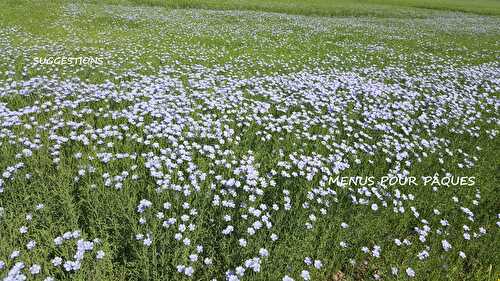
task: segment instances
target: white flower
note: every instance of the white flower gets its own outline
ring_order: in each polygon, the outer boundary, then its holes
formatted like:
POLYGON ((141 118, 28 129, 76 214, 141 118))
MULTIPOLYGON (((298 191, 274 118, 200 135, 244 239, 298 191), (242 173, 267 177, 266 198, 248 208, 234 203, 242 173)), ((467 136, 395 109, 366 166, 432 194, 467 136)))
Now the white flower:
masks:
POLYGON ((302 270, 301 275, 302 279, 307 281, 310 280, 310 273, 306 270, 302 270))
POLYGON ((222 234, 227 235, 231 234, 233 232, 234 228, 232 225, 228 225, 225 229, 222 230, 222 234))
POLYGON ((191 277, 193 275, 194 271, 193 267, 189 266, 184 269, 184 274, 187 276, 191 277))
POLYGON ((285 275, 282 280, 283 281, 293 281, 295 280, 287 275, 285 275))
POLYGON ((272 241, 274 241, 278 240, 278 235, 274 234, 273 232, 270 237, 272 241))
POLYGON ((69 272, 70 271, 76 271, 80 269, 81 265, 79 261, 66 261, 63 265, 64 269, 69 272))
POLYGON ((146 209, 152 206, 152 202, 149 201, 145 199, 142 199, 137 207, 137 212, 139 213, 143 213, 145 210, 146 209))
POLYGON ((99 250, 96 255, 96 259, 99 260, 103 258, 104 258, 105 254, 105 252, 101 250, 99 250))
POLYGON ((198 255, 194 254, 190 254, 192 255, 189 255, 189 258, 191 262, 196 262, 198 259, 198 255))
POLYGON ((197 245, 196 248, 196 252, 198 253, 202 253, 203 251, 203 246, 201 245, 197 245))
POLYGON ((427 258, 428 256, 429 258, 429 253, 425 250, 422 251, 417 255, 420 260, 423 260, 427 258))
POLYGON ((254 235, 255 233, 255 232, 254 228, 250 227, 248 228, 247 229, 247 233, 250 235, 254 235))
POLYGON ((479 230, 480 234, 484 235, 485 233, 486 235, 486 229, 482 227, 480 227, 479 230))
POLYGON ((34 275, 35 275, 39 274, 41 270, 41 266, 37 264, 33 264, 30 268, 30 270, 29 268, 31 274, 34 275))
POLYGON ((372 251, 372 256, 377 257, 377 258, 380 257, 380 253, 381 249, 380 246, 376 245, 375 245, 372 251))
POLYGON ((314 263, 314 267, 318 269, 320 269, 322 266, 322 262, 319 260, 315 260, 314 263))
POLYGON ((57 246, 62 245, 62 244, 64 240, 62 237, 56 237, 54 240, 55 245, 57 246))
POLYGON ((239 238, 239 245, 242 247, 246 247, 247 243, 247 241, 246 240, 241 238, 240 240, 239 238))
POLYGON ((20 233, 23 234, 24 234, 28 232, 28 227, 24 226, 22 226, 19 230, 20 233))
POLYGON ((55 258, 51 260, 51 262, 53 265, 53 266, 57 267, 61 265, 62 263, 62 258, 58 257, 55 257, 55 258))
POLYGON ((31 240, 27 243, 26 248, 29 250, 31 250, 35 248, 36 244, 36 242, 32 240, 31 240))
POLYGON ((269 256, 269 252, 264 248, 260 248, 259 253, 260 256, 265 257, 269 256))
POLYGON ((238 266, 235 270, 236 274, 240 276, 243 276, 245 271, 245 268, 241 266, 238 266))
POLYGON ((17 250, 15 250, 11 253, 10 258, 10 259, 14 259, 18 257, 20 254, 21 253, 17 250))
POLYGON ((447 240, 443 240, 441 241, 442 245, 442 246, 445 251, 449 251, 452 247, 452 246, 447 240))
POLYGON ((66 232, 62 235, 62 239, 67 240, 71 239, 73 234, 71 233, 73 232, 66 232))
POLYGON ((412 268, 408 267, 406 270, 406 274, 410 277, 415 277, 415 272, 412 268))

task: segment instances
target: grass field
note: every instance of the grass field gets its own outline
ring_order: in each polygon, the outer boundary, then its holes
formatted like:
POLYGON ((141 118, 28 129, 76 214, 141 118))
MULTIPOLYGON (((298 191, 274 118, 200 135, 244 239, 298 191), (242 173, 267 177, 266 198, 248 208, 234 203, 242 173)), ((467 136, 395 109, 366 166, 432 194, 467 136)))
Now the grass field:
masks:
POLYGON ((0 280, 188 280, 498 280, 500 276, 500 189, 499 95, 500 89, 500 1, 428 0, 307 0, 171 0, 40 1, 30 0, 0 0, 0 280), (376 183, 343 185, 333 181, 337 177, 374 177, 376 183), (383 176, 415 177, 418 184, 378 184, 383 176), (102 63, 49 63, 48 58, 99 58, 102 63), (474 179, 474 184, 459 184, 460 178, 474 179), (439 179, 424 185, 424 176, 439 179))
MULTIPOLYGON (((310 0, 306 1, 302 0, 273 0, 269 1, 261 0, 244 1, 240 0, 106 0, 106 3, 132 5, 145 5, 175 8, 196 8, 213 9, 236 10, 252 10, 272 12, 280 12, 305 15, 343 16, 362 15, 378 16, 383 17, 413 14, 415 16, 416 9, 429 9, 464 12, 493 15, 500 15, 500 3, 495 0, 474 0, 470 1, 464 0, 310 0)), ((422 10, 423 14, 429 10, 422 10)), ((101 1, 95 1, 96 4, 101 1)))

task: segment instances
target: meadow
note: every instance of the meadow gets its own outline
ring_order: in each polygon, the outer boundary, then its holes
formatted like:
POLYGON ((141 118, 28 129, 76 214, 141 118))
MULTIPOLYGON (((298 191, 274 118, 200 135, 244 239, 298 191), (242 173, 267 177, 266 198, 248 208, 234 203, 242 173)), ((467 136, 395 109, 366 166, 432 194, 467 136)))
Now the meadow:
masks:
POLYGON ((284 280, 342 281, 347 280, 498 280, 500 276, 500 200, 499 100, 500 86, 500 2, 495 0, 336 0, 205 0, 115 0, 94 1, 0 0, 0 280, 27 280, 284 280), (348 184, 333 180, 338 177, 381 178, 385 176, 416 179, 417 185, 357 182, 348 184), (68 58, 99 58, 89 63, 68 63, 68 58), (439 180, 422 184, 427 177, 439 180))

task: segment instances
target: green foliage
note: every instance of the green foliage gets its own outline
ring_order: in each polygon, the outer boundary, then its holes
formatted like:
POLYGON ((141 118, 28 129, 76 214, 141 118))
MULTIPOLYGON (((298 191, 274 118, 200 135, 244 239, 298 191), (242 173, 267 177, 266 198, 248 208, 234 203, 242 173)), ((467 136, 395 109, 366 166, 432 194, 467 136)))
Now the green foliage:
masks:
MULTIPOLYGON (((240 59, 260 58, 270 64, 266 65, 246 63, 229 75, 240 77, 291 72, 306 68, 312 64, 323 69, 329 68, 322 61, 332 55, 341 58, 335 66, 346 71, 362 67, 384 67, 397 65, 411 73, 439 58, 444 65, 450 61, 461 66, 476 65, 497 60, 498 32, 500 2, 495 0, 466 1, 462 0, 335 0, 130 0, 78 1, 86 4, 83 14, 70 17, 64 15, 68 1, 0 1, 0 28, 16 27, 23 32, 9 37, 9 44, 32 51, 13 59, 17 78, 22 79, 21 70, 32 61, 30 56, 47 54, 47 50, 30 49, 38 44, 62 46, 61 53, 68 55, 92 54, 107 51, 116 55, 112 74, 107 67, 51 70, 66 78, 77 76, 90 83, 112 80, 136 64, 148 65, 141 72, 154 73, 163 65, 172 64, 214 66, 240 59), (283 37, 274 34, 275 29, 288 26, 284 19, 267 15, 265 23, 256 17, 242 24, 237 15, 225 14, 198 19, 179 16, 184 22, 163 22, 153 17, 134 20, 115 17, 103 10, 115 5, 138 6, 148 13, 163 12, 162 8, 244 10, 341 17, 357 17, 360 21, 374 24, 350 26, 354 21, 331 22, 329 18, 312 17, 312 26, 327 26, 326 31, 314 33, 310 26, 293 26, 293 30, 283 37), (442 26, 424 21, 436 15, 445 19, 456 17, 468 23, 489 22, 488 32, 470 32, 466 26, 442 26), (130 46, 148 50, 136 58, 126 56, 130 46), (380 44, 394 53, 369 51, 365 47, 380 44), (290 62, 286 67, 277 63, 276 58, 290 62), (226 35, 219 31, 223 26, 225 31, 238 30, 226 35), (260 30, 259 34, 245 33, 247 30, 260 30), (418 26, 408 26, 408 19, 418 26), (411 36, 416 28, 421 34, 411 36), (169 54, 159 59, 157 54, 169 54), (471 56, 469 49, 478 51, 471 56)), ((151 179, 145 177, 120 191, 103 187, 101 180, 88 176, 77 184, 71 181, 82 163, 70 157, 74 152, 86 148, 76 145, 62 152, 62 169, 55 169, 46 150, 39 151, 25 168, 33 174, 32 180, 14 182, 0 198, 0 205, 18 213, 0 220, 0 256, 7 256, 12 244, 27 242, 17 240, 17 231, 24 222, 14 216, 30 211, 35 204, 43 202, 47 205, 37 223, 37 236, 48 242, 67 229, 80 229, 89 237, 101 237, 107 255, 103 263, 85 267, 77 274, 70 277, 61 270, 57 276, 62 280, 172 280, 176 258, 186 256, 186 250, 178 247, 165 235, 158 246, 158 255, 137 244, 131 235, 138 228, 136 209, 138 200, 155 193, 151 179)), ((303 225, 308 213, 298 208, 288 217, 276 217, 274 232, 281 236, 272 253, 283 258, 271 260, 263 265, 263 273, 250 280, 281 280, 282 274, 291 268, 302 268, 304 255, 313 254, 326 257, 324 271, 313 276, 313 280, 335 280, 335 274, 341 271, 347 280, 366 280, 378 271, 391 278, 383 264, 406 265, 416 259, 417 248, 410 248, 403 256, 392 252, 390 246, 384 249, 383 261, 373 259, 367 260, 367 265, 351 265, 348 258, 363 259, 338 246, 341 239, 357 245, 410 234, 412 218, 410 214, 402 219, 395 220, 390 208, 377 213, 350 208, 350 198, 340 196, 340 203, 325 216, 314 231, 305 231, 303 225), (337 228, 344 220, 357 228, 347 234, 337 228)), ((418 280, 496 280, 500 275, 498 246, 500 242, 496 231, 482 241, 453 246, 474 254, 467 262, 455 257, 446 257, 448 269, 443 269, 440 256, 435 255, 419 269, 418 280)), ((498 168, 500 164, 499 140, 482 136, 478 140, 449 133, 443 137, 453 140, 454 147, 470 151, 481 145, 480 161, 466 173, 479 179, 483 200, 476 213, 477 219, 490 227, 495 227, 492 215, 498 212, 498 168)), ((223 268, 236 265, 234 261, 250 254, 250 250, 234 251, 234 242, 220 239, 223 226, 209 222, 209 216, 202 218, 195 236, 197 241, 204 241, 208 254, 220 260, 206 276, 199 276, 200 280, 208 280, 212 275, 224 276, 223 268)), ((264 167, 272 168, 276 163, 276 150, 294 151, 301 148, 310 154, 322 146, 316 142, 301 143, 290 135, 283 146, 258 141, 254 134, 262 128, 253 123, 236 150, 241 153, 252 149, 264 167)), ((443 202, 429 190, 412 190, 426 200, 416 207, 429 214, 435 206, 443 202)), ((375 157, 377 165, 365 164, 353 172, 363 175, 375 174, 382 175, 389 168, 383 159, 375 157)), ((443 167, 434 158, 411 169, 412 176, 428 175, 430 171, 438 171, 443 167)), ((17 148, 5 143, 0 146, 0 169, 11 165, 17 148)), ((289 189, 300 189, 296 196, 303 197, 317 183, 286 181, 279 183, 289 189)), ((32 97, 7 97, 0 99, 13 110, 32 103, 32 97)), ((135 163, 123 162, 108 165, 93 163, 97 169, 117 173, 135 163)), ((211 213, 210 199, 199 196, 192 201, 195 208, 211 213)), ((91 105, 95 108, 121 109, 129 103, 118 104, 103 102, 91 105)), ((135 143, 124 141, 117 144, 125 151, 141 151, 135 143)), ((119 121, 105 118, 98 120, 85 120, 100 127, 119 121)), ((56 252, 53 247, 33 254, 34 259, 56 252)), ((459 194, 465 198, 473 198, 474 190, 460 190, 459 194)), ((29 69, 31 76, 44 75, 47 69, 29 69)), ((1 62, 0 79, 6 79, 7 63, 1 62)), ((452 173, 465 173, 450 162, 446 168, 452 173)), ((439 207, 458 217, 451 203, 439 207)), ((180 203, 180 198, 163 196, 154 204, 166 200, 180 203)), ((267 97, 246 95, 250 99, 265 102, 267 97)), ((458 192, 451 189, 440 195, 448 198, 458 192)), ((266 199, 271 202, 282 195, 278 191, 266 199)), ((345 132, 339 132, 338 138, 353 138, 345 132)), ((139 128, 132 128, 131 133, 142 134, 139 128)), ((197 160, 202 168, 206 164, 201 157, 197 160)), ((452 235, 458 239, 462 233, 458 231, 452 235)), ((67 120, 73 118, 65 112, 67 120)), ((26 129, 25 135, 34 133, 26 129)))

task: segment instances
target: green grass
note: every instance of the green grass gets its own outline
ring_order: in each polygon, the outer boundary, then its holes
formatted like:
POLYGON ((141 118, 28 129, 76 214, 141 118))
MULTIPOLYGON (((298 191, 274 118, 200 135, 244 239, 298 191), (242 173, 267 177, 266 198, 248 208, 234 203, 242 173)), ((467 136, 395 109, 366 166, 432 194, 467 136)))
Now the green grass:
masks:
MULTIPOLYGON (((172 77, 189 95, 194 91, 189 85, 191 67, 200 65, 237 79, 319 70, 357 71, 367 67, 404 70, 416 77, 450 69, 468 68, 491 62, 497 69, 500 1, 405 0, 337 1, 313 0, 190 1, 130 0, 80 1, 80 14, 68 14, 68 1, 8 1, 0 2, 0 82, 26 80, 30 77, 56 75, 58 80, 77 77, 88 83, 119 82, 134 79, 125 77, 127 70, 154 76, 165 65, 179 72, 172 77), (33 67, 33 57, 50 55, 59 56, 97 55, 106 57, 103 66, 33 67), (254 12, 228 12, 203 10, 250 10, 254 12), (298 16, 260 13, 260 11, 294 14, 298 16), (12 79, 5 73, 9 70, 15 71, 12 79), (379 52, 374 46, 384 46, 379 52)), ((60 168, 53 164, 48 148, 54 145, 47 132, 17 126, 13 130, 17 135, 32 138, 38 133, 45 147, 24 160, 32 179, 24 180, 21 173, 5 186, 0 202, 7 212, 0 220, 0 260, 7 258, 14 248, 19 248, 30 261, 41 263, 45 273, 62 280, 183 280, 174 267, 191 253, 172 239, 173 231, 160 231, 161 225, 151 210, 143 214, 156 238, 152 248, 146 248, 133 239, 136 233, 144 233, 146 227, 138 225, 137 203, 144 198, 152 200, 156 207, 167 201, 173 202, 175 212, 181 214, 183 197, 176 193, 156 193, 154 179, 150 177, 142 159, 115 161, 105 165, 94 159, 76 160, 71 156, 80 150, 85 156, 94 156, 106 147, 93 142, 97 150, 73 141, 62 147, 60 168), (72 256, 75 247, 56 248, 51 240, 66 231, 80 229, 86 239, 100 238, 107 257, 100 263, 87 258, 81 270, 74 274, 50 268, 50 258, 56 255, 72 256), (100 174, 107 172, 114 176, 136 164, 140 180, 125 182, 123 191, 106 188, 100 174), (36 214, 28 237, 20 236, 18 229, 26 223, 24 216, 28 211, 36 214), (95 166, 97 172, 72 181, 79 169, 86 165, 95 166), (28 254, 23 247, 31 239, 36 239, 40 247, 28 254), (32 207, 43 202, 47 207, 35 213, 32 207)), ((455 242, 452 253, 442 253, 439 238, 430 241, 432 256, 424 262, 417 262, 416 254, 423 249, 416 242, 402 251, 391 242, 393 238, 415 237, 411 229, 419 223, 408 210, 405 215, 395 216, 390 208, 381 208, 379 212, 352 206, 347 189, 337 189, 339 202, 334 204, 311 232, 303 228, 309 213, 297 207, 288 213, 278 212, 273 218, 274 230, 281 238, 269 248, 275 258, 264 261, 261 274, 249 274, 245 280, 279 280, 288 273, 298 280, 305 256, 320 257, 325 265, 321 271, 311 271, 313 280, 330 281, 341 271, 346 280, 368 280, 376 273, 391 281, 389 265, 400 266, 400 271, 411 265, 417 272, 416 280, 497 280, 500 276, 498 247, 500 243, 495 217, 499 212, 498 171, 500 155, 498 138, 491 139, 484 134, 477 138, 444 130, 439 135, 451 141, 451 147, 477 156, 479 160, 473 169, 457 169, 457 158, 449 157, 444 165, 439 164, 434 156, 412 166, 410 174, 417 176, 433 174, 444 169, 452 174, 477 177, 482 200, 475 210, 476 223, 469 222, 449 199, 455 194, 469 204, 475 195, 476 189, 441 189, 439 194, 423 188, 400 188, 406 193, 413 193, 420 199, 413 203, 423 217, 430 217, 433 208, 439 208, 454 224, 449 237, 455 242), (480 240, 465 243, 461 237, 461 224, 488 227, 488 234, 480 240), (372 246, 383 241, 381 259, 362 255, 359 249, 362 245, 372 246), (338 245, 344 240, 358 248, 345 250, 338 245), (458 248, 468 254, 466 261, 457 257, 458 248), (340 222, 348 222, 351 227, 347 231, 339 228, 340 222), (351 258, 358 262, 354 266, 348 262, 351 258), (475 146, 483 147, 481 152, 475 152, 475 146)), ((243 213, 239 208, 228 211, 211 205, 212 198, 204 192, 189 197, 190 203, 201 213, 196 222, 198 227, 192 235, 194 244, 203 243, 206 255, 217 261, 212 267, 195 275, 196 280, 222 279, 226 270, 240 265, 242 260, 254 256, 263 241, 268 242, 270 231, 259 232, 244 249, 236 247, 237 237, 225 238, 221 233, 225 225, 219 218, 228 212, 236 219, 243 213)), ((235 151, 235 159, 252 151, 263 172, 275 168, 280 157, 279 148, 286 153, 303 150, 306 155, 327 153, 325 146, 318 141, 305 141, 292 134, 274 132, 272 142, 262 141, 256 134, 265 127, 252 121, 249 127, 240 128, 233 122, 226 122, 242 139, 239 144, 226 143, 223 147, 235 151)), ((293 192, 293 201, 301 202, 318 183, 317 177, 312 181, 279 178, 277 188, 255 203, 283 202, 282 188, 293 192)), ((13 110, 33 105, 36 100, 54 102, 54 98, 42 91, 26 96, 5 94, 0 100, 13 110)), ((374 164, 365 163, 347 171, 346 175, 385 175, 390 168, 382 154, 363 158, 374 160, 374 164)), ((215 118, 224 118, 218 109, 209 107, 205 100, 221 98, 213 92, 220 87, 211 84, 204 97, 194 98, 202 107, 189 113, 196 120, 205 120, 210 113, 215 118)), ((85 122, 95 127, 122 124, 126 120, 88 115, 74 116, 69 109, 61 112, 60 120, 85 122)), ((122 110, 142 99, 123 96, 123 100, 82 103, 77 109, 122 110)), ((6 136, 0 139, 0 171, 18 162, 19 144, 10 144, 6 136)), ((149 148, 138 144, 130 138, 122 140, 110 136, 116 146, 109 151, 147 152, 149 148)), ((240 107, 253 108, 263 102, 272 102, 271 97, 244 88, 246 96, 240 107)), ((274 107, 270 109, 274 116, 315 110, 313 104, 290 106, 284 114, 274 107)), ((356 138, 342 127, 332 137, 354 143, 356 138)), ((211 160, 202 155, 192 155, 198 166, 208 171, 211 160)), ((40 124, 47 123, 54 113, 33 114, 40 124)), ((245 230, 249 222, 235 219, 233 224, 240 232, 245 230)), ((94 89, 86 92, 72 91, 73 98, 95 95, 94 89)), ((129 133, 144 136, 143 127, 131 126, 129 133)), ((195 139, 200 145, 218 141, 200 136, 195 139)), ((162 146, 177 149, 164 138, 155 138, 162 146)), ((498 109, 492 109, 481 118, 498 117, 498 109)), ((330 134, 319 126, 311 128, 310 133, 330 134)), ((58 135, 68 135, 71 129, 66 125, 58 130, 58 135)), ((499 126, 481 122, 482 132, 499 126)), ((233 173, 219 166, 217 173, 230 177, 233 173)), ((247 194, 238 194, 234 201, 245 202, 247 194)), ((375 137, 372 143, 382 141, 376 132, 369 132, 375 137)), ((433 95, 432 84, 421 88, 433 95)), ((156 119, 150 115, 143 123, 152 124, 156 119)), ((169 107, 181 106, 182 100, 175 100, 169 107)), ((386 84, 404 84, 396 79, 386 84)), ((238 116, 233 113, 226 118, 236 120, 238 116)), ((349 89, 341 89, 338 94, 346 94, 349 89)), ((444 77, 450 81, 461 82, 452 77, 444 77)), ((174 175, 173 182, 183 182, 174 175)), ((361 119, 352 108, 354 118, 361 119)), ((181 95, 176 89, 171 96, 181 95)))
POLYGON ((248 1, 236 0, 208 0, 204 1, 200 0, 106 0, 107 3, 118 4, 143 5, 160 6, 174 8, 193 8, 216 9, 247 10, 251 10, 297 14, 312 15, 337 16, 355 16, 374 15, 384 17, 404 14, 416 10, 413 8, 423 9, 452 11, 492 15, 500 15, 500 3, 495 0, 475 0, 471 1, 461 0, 352 0, 310 0, 306 1, 298 0, 252 0, 248 1))

